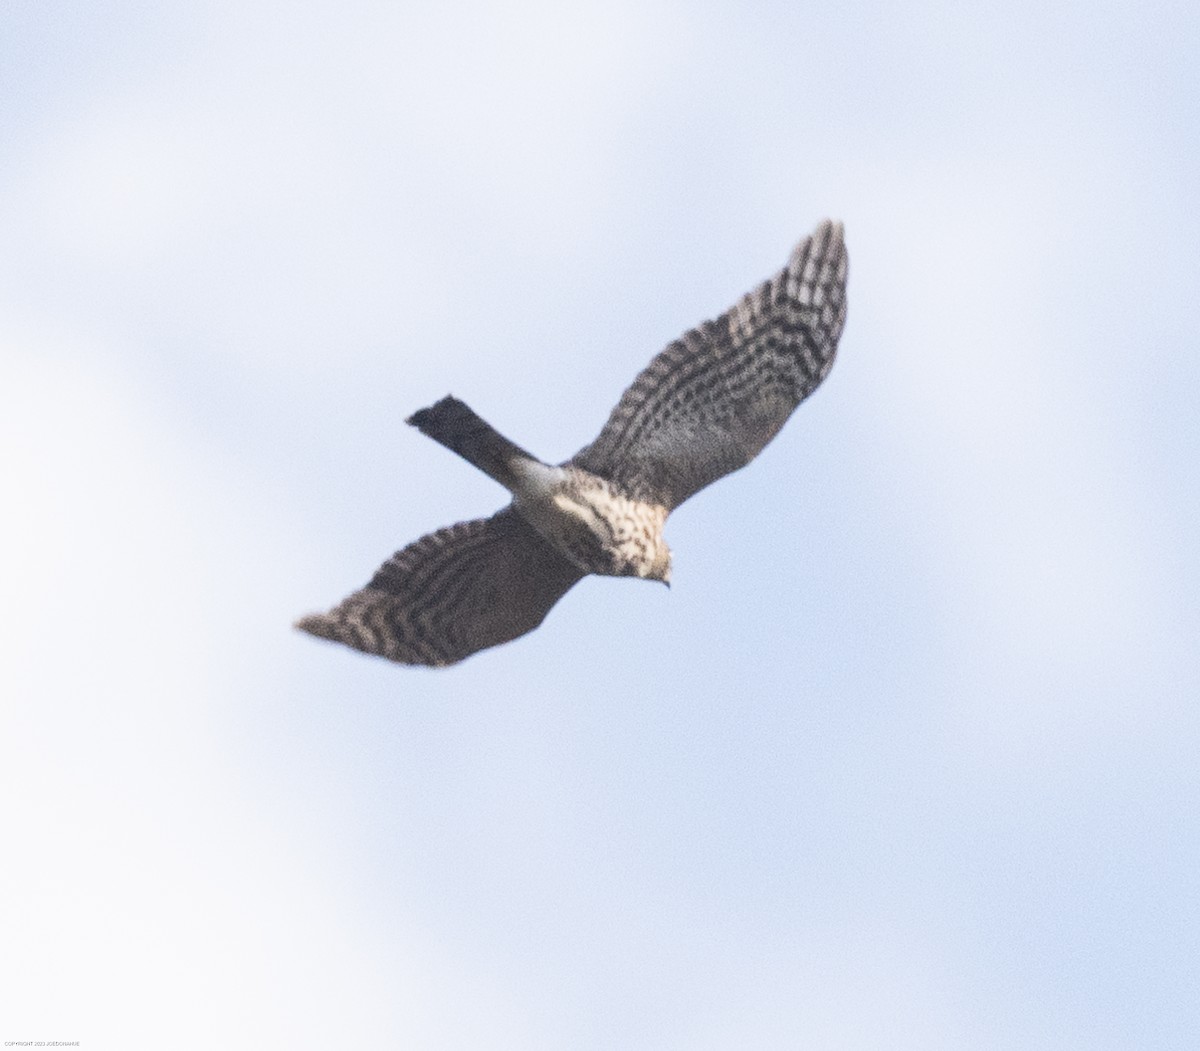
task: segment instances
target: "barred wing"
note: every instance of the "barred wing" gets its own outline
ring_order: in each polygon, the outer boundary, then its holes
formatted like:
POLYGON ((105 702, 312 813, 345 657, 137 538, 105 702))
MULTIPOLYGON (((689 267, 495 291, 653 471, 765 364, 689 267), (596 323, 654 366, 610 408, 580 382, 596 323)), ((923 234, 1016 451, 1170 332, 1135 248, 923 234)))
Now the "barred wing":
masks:
POLYGON ((487 519, 468 521, 431 533, 398 552, 377 571, 372 581, 326 614, 307 615, 295 624, 300 630, 402 663, 438 666, 453 664, 480 650, 508 641, 537 628, 556 601, 584 575, 561 555, 510 507, 487 519))
POLYGON ((569 461, 672 509, 705 486, 751 461, 781 428, 797 405, 819 385, 832 365, 846 314, 845 289, 848 263, 841 224, 826 221, 796 247, 785 269, 744 297, 729 312, 690 331, 659 354, 625 392, 596 440, 569 461))

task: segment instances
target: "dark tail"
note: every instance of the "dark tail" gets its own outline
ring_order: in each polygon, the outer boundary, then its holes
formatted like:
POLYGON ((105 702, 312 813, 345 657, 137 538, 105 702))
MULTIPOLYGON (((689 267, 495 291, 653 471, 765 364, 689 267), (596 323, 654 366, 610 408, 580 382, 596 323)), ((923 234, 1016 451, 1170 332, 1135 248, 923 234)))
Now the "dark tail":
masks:
POLYGON ((516 480, 512 465, 516 459, 537 460, 527 452, 503 436, 461 401, 448 395, 430 407, 414 413, 406 422, 459 455, 510 490, 514 488, 516 480))

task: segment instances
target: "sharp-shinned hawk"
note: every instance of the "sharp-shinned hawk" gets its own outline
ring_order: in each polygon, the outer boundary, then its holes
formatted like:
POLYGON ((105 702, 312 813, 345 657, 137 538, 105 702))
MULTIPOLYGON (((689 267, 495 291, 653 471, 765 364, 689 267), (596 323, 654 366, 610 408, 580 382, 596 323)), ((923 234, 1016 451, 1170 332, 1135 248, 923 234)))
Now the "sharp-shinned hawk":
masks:
POLYGON ((505 438, 460 401, 448 396, 407 421, 495 479, 513 494, 512 503, 494 515, 434 531, 398 552, 377 571, 371 582, 328 612, 304 617, 295 625, 303 631, 405 664, 446 665, 535 629, 562 595, 588 573, 670 581, 671 553, 661 534, 667 515, 695 492, 751 461, 781 428, 795 408, 822 382, 832 365, 846 314, 847 259, 841 223, 825 221, 795 248, 786 267, 717 318, 690 331, 659 353, 624 393, 596 440, 560 466, 547 465, 505 438))

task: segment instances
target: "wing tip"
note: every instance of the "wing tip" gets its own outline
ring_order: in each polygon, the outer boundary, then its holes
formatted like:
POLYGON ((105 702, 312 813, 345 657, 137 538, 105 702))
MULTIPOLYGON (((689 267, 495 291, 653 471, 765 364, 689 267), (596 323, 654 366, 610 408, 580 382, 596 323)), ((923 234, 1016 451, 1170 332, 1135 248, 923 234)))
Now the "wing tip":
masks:
POLYGON ((327 614, 312 613, 302 616, 293 622, 293 629, 319 638, 334 639, 333 630, 333 623, 327 614))
POLYGON ((368 641, 356 632, 346 630, 346 625, 335 616, 336 610, 329 614, 309 614, 299 618, 292 625, 294 629, 323 640, 343 645, 359 652, 405 666, 445 667, 458 662, 462 657, 452 655, 446 656, 418 643, 414 640, 390 640, 390 645, 380 640, 368 641))
POLYGON ((798 243, 792 253, 785 271, 802 286, 806 284, 820 284, 839 290, 843 298, 848 272, 848 255, 844 238, 844 224, 839 220, 826 218, 817 225, 811 234, 798 243))
POLYGON ((845 254, 844 223, 840 220, 827 217, 817 224, 811 235, 803 240, 797 248, 795 255, 799 258, 808 255, 810 250, 815 257, 822 258, 845 254))

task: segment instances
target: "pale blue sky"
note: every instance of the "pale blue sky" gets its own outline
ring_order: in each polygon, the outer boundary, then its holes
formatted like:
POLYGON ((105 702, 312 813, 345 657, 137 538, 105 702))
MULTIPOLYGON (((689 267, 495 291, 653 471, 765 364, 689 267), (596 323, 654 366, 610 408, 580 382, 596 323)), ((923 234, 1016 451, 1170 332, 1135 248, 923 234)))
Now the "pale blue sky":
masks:
POLYGON ((0 421, 6 489, 0 784, 1 1039, 80 1040, 85 1048, 374 1046, 453 1049, 1180 1048, 1200 1040, 1200 477, 1200 135, 1200 15, 1193 4, 598 3, 409 4, 141 3, 9 3, 0 41, 0 421), (450 391, 548 460, 582 446, 650 355, 782 265, 793 243, 827 214, 844 220, 851 259, 848 324, 832 376, 753 466, 697 497, 669 522, 674 588, 592 579, 577 587, 534 635, 444 672, 404 669, 294 634, 289 622, 361 585, 390 552, 434 527, 498 508, 500 488, 402 423, 410 412, 450 391))

